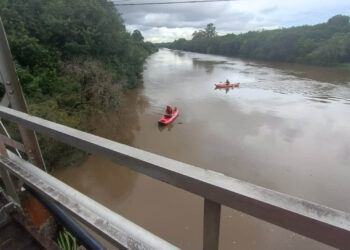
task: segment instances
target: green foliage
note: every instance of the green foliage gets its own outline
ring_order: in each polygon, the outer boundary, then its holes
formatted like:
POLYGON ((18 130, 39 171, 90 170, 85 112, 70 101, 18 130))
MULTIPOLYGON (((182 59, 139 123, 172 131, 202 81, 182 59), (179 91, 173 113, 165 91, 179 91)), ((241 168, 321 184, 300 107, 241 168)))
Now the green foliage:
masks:
POLYGON ((208 38, 212 38, 216 36, 217 36, 216 28, 213 23, 209 23, 205 29, 205 32, 208 38))
POLYGON ((203 53, 209 53, 232 56, 238 56, 246 58, 274 61, 293 62, 305 63, 329 66, 350 62, 350 16, 336 15, 328 20, 328 22, 312 26, 305 26, 283 29, 256 31, 251 31, 240 35, 230 34, 222 36, 217 36, 214 25, 209 23, 205 30, 194 31, 192 40, 178 39, 171 43, 160 44, 157 46, 203 53))
POLYGON ((118 106, 122 90, 122 82, 118 78, 118 74, 113 74, 107 69, 104 66, 101 62, 96 60, 83 58, 75 58, 66 63, 63 72, 72 77, 68 80, 73 83, 76 82, 81 84, 76 88, 80 93, 80 100, 75 100, 74 106, 86 104, 101 108, 112 108, 118 106))
POLYGON ((350 70, 350 63, 346 63, 339 65, 343 68, 348 69, 350 70))
POLYGON ((349 28, 349 22, 350 18, 349 16, 341 15, 336 15, 328 20, 327 24, 329 29, 339 32, 350 31, 349 28))
POLYGON ((195 31, 192 35, 192 40, 197 40, 204 39, 206 38, 206 34, 205 31, 201 30, 197 31, 195 31))
POLYGON ((57 242, 60 248, 64 250, 77 250, 79 246, 78 246, 76 238, 69 232, 64 228, 64 229, 60 231, 58 235, 57 242))
MULTIPOLYGON (((39 103, 37 97, 34 101, 32 98, 28 99, 27 98, 31 115, 39 116, 45 119, 49 120, 75 128, 83 129, 84 116, 88 111, 84 109, 75 109, 71 107, 70 102, 68 108, 62 100, 61 101, 62 96, 58 96, 54 98, 48 98, 42 97, 39 103)), ((84 155, 79 152, 75 149, 51 138, 38 135, 39 144, 41 148, 45 162, 48 168, 51 169, 56 166, 61 165, 72 165, 75 163, 80 161, 84 155)), ((75 98, 71 95, 67 96, 63 94, 63 98, 75 98)))
MULTIPOLYGON (((126 30, 122 19, 112 2, 105 0, 10 0, 0 0, 0 13, 7 35, 23 90, 29 104, 30 112, 34 115, 76 128, 88 130, 87 121, 90 113, 102 111, 107 108, 117 108, 121 97, 122 88, 131 88, 139 86, 142 82, 142 74, 144 61, 149 54, 153 53, 158 50, 152 43, 144 42, 141 32, 136 30, 130 35, 126 30)), ((49 167, 56 165, 64 157, 69 158, 74 153, 73 149, 65 145, 43 137, 39 137, 45 159, 49 167)), ((0 95, 4 91, 0 89, 0 95)))
POLYGON ((141 43, 142 41, 143 43, 144 38, 139 30, 134 30, 131 36, 131 38, 137 42, 141 43))
MULTIPOLYGON (((155 47, 150 44, 144 45, 142 34, 136 29, 131 36, 126 30, 120 15, 112 3, 105 0, 60 0, 56 1, 36 0, 31 1, 21 0, 6 1, 0 0, 4 6, 0 11, 8 36, 12 52, 17 62, 23 67, 27 67, 34 75, 49 70, 59 72, 61 64, 73 57, 83 56, 98 59, 107 64, 113 64, 113 71, 119 74, 119 78, 129 82, 130 75, 139 84, 141 79, 142 65, 145 59, 151 51, 155 51, 155 47)), ((53 92, 46 89, 52 87, 49 82, 48 85, 42 85, 46 93, 53 92)), ((134 80, 130 85, 137 86, 134 80)))
POLYGON ((216 28, 213 23, 209 23, 204 30, 195 31, 192 35, 192 40, 196 40, 207 39, 213 38, 217 36, 216 28))
POLYGON ((322 43, 315 49, 310 53, 307 55, 306 60, 309 60, 310 63, 324 65, 335 65, 344 60, 341 60, 347 56, 348 56, 346 50, 346 41, 350 38, 350 34, 349 33, 346 37, 343 34, 335 35, 331 38, 322 43))

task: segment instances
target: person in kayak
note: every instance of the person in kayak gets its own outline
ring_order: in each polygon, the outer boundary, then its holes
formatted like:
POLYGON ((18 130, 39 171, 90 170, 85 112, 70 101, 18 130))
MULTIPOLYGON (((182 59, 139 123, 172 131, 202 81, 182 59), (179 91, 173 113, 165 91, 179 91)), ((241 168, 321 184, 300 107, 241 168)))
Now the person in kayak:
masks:
POLYGON ((227 79, 225 83, 227 85, 231 84, 229 83, 231 82, 227 79))
POLYGON ((174 110, 168 105, 167 105, 166 110, 166 112, 165 116, 169 118, 173 115, 174 110))

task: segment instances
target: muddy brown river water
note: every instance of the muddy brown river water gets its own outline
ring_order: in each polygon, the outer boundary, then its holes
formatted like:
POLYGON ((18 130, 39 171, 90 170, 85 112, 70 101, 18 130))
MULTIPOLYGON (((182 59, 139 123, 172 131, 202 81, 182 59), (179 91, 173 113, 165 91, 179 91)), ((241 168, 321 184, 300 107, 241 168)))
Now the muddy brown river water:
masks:
MULTIPOLYGON (((112 112, 105 118, 95 117, 96 134, 107 138, 203 168, 217 171, 236 178, 338 209, 350 212, 350 99, 350 70, 290 64, 257 62, 225 57, 162 49, 147 59, 144 72, 144 87, 128 92, 121 112, 112 112), (164 111, 167 103, 180 109, 180 116, 168 127, 158 128, 157 121, 164 111), (214 89, 214 84, 227 78, 234 82, 241 82, 240 87, 227 91, 214 89)), ((132 171, 94 156, 90 156, 85 163, 80 166, 59 170, 54 173, 56 177, 159 236, 184 249, 202 249, 203 200, 199 197, 132 171)), ((221 221, 220 249, 332 249, 327 246, 228 208, 224 206, 221 221)))

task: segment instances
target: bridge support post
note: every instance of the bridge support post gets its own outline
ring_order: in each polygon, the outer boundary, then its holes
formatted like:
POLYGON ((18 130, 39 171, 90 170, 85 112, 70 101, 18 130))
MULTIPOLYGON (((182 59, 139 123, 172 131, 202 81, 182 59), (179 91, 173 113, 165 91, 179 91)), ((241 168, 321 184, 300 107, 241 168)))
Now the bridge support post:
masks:
MULTIPOLYGON (((9 46, 4 28, 0 18, 0 82, 2 82, 5 88, 6 92, 3 98, 2 104, 6 103, 7 105, 11 105, 12 108, 22 112, 28 113, 27 107, 19 81, 15 68, 9 46)), ((21 126, 18 126, 21 136, 23 143, 25 146, 28 157, 31 162, 38 167, 44 170, 46 170, 45 166, 35 132, 27 129, 21 126)))
POLYGON ((221 204, 212 201, 207 199, 204 199, 204 216, 203 237, 203 249, 206 250, 217 250, 219 245, 219 240, 220 222, 221 208, 221 204))
MULTIPOLYGON (((5 93, 0 102, 0 105, 2 105, 28 114, 28 109, 25 100, 19 80, 13 60, 5 31, 1 18, 0 19, 0 83, 2 83, 5 89, 5 93)), ((23 143, 21 151, 25 153, 29 161, 34 165, 46 171, 47 171, 45 165, 38 142, 35 132, 22 126, 17 124, 20 136, 23 143)), ((31 207, 22 200, 22 196, 20 193, 22 183, 12 177, 6 169, 0 169, 1 178, 3 181, 6 189, 6 193, 22 208, 26 210, 28 214, 36 214, 36 213, 45 215, 47 214, 44 207, 40 206, 31 207)), ((0 137, 0 154, 6 157, 8 157, 6 145, 13 147, 16 151, 16 145, 20 145, 20 143, 14 143, 10 146, 8 142, 13 140, 7 140, 10 136, 0 119, 0 133, 3 133, 0 137)), ((43 216, 44 219, 41 220, 36 223, 34 220, 31 221, 43 230, 51 227, 52 223, 48 220, 48 216, 43 216)), ((17 151, 19 158, 22 155, 17 151)))

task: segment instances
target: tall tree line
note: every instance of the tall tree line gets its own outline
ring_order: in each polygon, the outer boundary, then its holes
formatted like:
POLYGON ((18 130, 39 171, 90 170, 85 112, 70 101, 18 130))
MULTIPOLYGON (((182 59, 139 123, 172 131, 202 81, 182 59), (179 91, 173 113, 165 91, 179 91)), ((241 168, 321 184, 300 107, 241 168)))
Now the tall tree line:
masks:
POLYGON ((229 34, 221 36, 216 35, 214 24, 208 24, 206 29, 194 32, 192 40, 178 39, 171 43, 167 43, 159 44, 160 47, 165 47, 195 52, 216 54, 271 61, 293 62, 329 66, 350 62, 350 17, 343 15, 336 15, 328 20, 328 22, 310 26, 307 25, 303 26, 271 30, 253 31, 242 34, 229 34))
MULTIPOLYGON (((106 0, 0 0, 0 15, 4 25, 15 61, 21 84, 32 114, 76 128, 88 130, 87 121, 91 113, 109 108, 117 108, 122 96, 123 88, 132 88, 142 84, 142 76, 143 64, 147 56, 158 49, 152 44, 144 41, 141 33, 136 30, 132 33, 127 32, 123 20, 113 4, 106 0)), ((63 155, 69 156, 73 149, 41 137, 40 140, 46 160, 49 166, 59 161, 63 155)))

